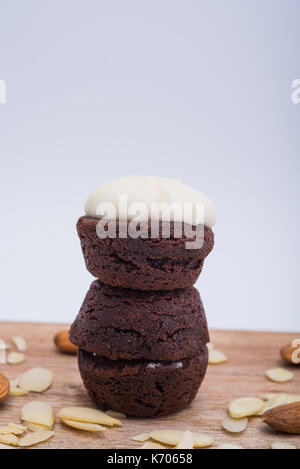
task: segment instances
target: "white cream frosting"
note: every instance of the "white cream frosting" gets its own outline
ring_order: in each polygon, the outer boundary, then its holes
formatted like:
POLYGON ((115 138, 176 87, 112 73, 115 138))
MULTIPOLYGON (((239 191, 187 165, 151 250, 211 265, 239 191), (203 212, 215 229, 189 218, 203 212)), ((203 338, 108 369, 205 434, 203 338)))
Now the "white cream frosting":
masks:
MULTIPOLYGON (((93 192, 88 199, 85 206, 85 211, 88 216, 101 219, 104 216, 103 211, 103 204, 109 204, 114 206, 116 212, 115 217, 120 220, 130 220, 136 216, 136 208, 133 204, 142 204, 148 211, 147 219, 155 220, 168 221, 164 219, 165 215, 163 210, 153 213, 151 204, 180 204, 184 215, 171 211, 171 221, 183 221, 191 225, 195 225, 202 223, 208 227, 212 227, 216 221, 216 209, 213 203, 207 196, 176 179, 172 179, 155 177, 130 176, 110 181, 101 185, 93 192), (120 202, 120 196, 126 197, 127 203, 126 210, 123 202, 120 202), (186 210, 185 204, 189 204, 190 208, 186 210)), ((145 220, 145 215, 140 217, 145 220)))

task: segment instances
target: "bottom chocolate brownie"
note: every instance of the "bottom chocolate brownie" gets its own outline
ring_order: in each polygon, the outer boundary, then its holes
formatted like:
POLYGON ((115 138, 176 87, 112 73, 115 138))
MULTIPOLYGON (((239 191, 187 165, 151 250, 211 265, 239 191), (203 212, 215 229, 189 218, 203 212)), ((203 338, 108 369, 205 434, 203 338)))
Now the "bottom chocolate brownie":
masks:
POLYGON ((85 386, 90 396, 103 410, 110 409, 124 413, 129 416, 146 417, 153 417, 167 415, 185 408, 193 400, 204 377, 207 368, 208 356, 206 347, 198 354, 191 358, 178 361, 166 361, 124 360, 112 361, 81 349, 78 353, 78 360, 80 372, 85 386))

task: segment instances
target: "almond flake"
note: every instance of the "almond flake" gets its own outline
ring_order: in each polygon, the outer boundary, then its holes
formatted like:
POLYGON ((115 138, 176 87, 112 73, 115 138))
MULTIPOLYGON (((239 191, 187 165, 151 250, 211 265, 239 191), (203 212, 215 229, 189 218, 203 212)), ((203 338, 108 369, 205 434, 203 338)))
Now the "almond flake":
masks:
POLYGON ((17 446, 18 444, 18 438, 13 434, 9 434, 1 435, 0 433, 0 443, 4 443, 2 444, 17 446))
POLYGON ((0 426, 0 435, 6 435, 11 434, 13 433, 12 429, 7 426, 9 425, 4 425, 6 426, 0 426))
POLYGON ((43 425, 50 427, 54 424, 54 415, 52 407, 48 404, 43 402, 37 401, 31 401, 23 406, 21 410, 21 419, 27 422, 43 425))
POLYGON ((9 381, 10 385, 9 396, 22 396, 27 394, 29 393, 25 390, 18 387, 19 381, 19 379, 17 378, 9 381))
MULTIPOLYGON (((286 398, 286 403, 291 403, 300 401, 300 395, 290 394, 284 394, 286 398)), ((267 401, 274 398, 279 395, 283 395, 282 394, 274 393, 268 393, 263 395, 263 399, 267 401)))
POLYGON ((84 422, 101 424, 109 426, 118 425, 122 425, 122 422, 120 420, 116 419, 97 409, 84 407, 66 407, 61 409, 57 416, 62 420, 64 419, 71 420, 80 421, 84 422))
POLYGON ((29 422, 26 422, 26 425, 29 430, 33 432, 38 431, 51 431, 53 429, 53 425, 51 426, 42 425, 29 422))
POLYGON ((290 394, 292 395, 286 395, 286 402, 287 404, 291 403, 298 402, 300 401, 300 395, 296 395, 290 394))
POLYGON ((12 428, 13 432, 15 435, 19 435, 23 434, 26 430, 27 428, 24 426, 18 424, 10 423, 8 425, 9 428, 12 428))
POLYGON ((264 404, 261 399, 249 397, 244 397, 246 398, 241 398, 237 399, 230 403, 229 408, 229 415, 233 418, 238 419, 259 414, 263 410, 264 404))
POLYGON ((216 364, 221 364, 227 362, 228 359, 227 358, 223 353, 215 349, 211 349, 209 350, 208 359, 208 363, 211 364, 215 365, 216 364))
POLYGON ((55 432, 51 431, 37 431, 28 434, 21 439, 19 441, 19 446, 24 447, 31 446, 47 440, 53 436, 55 432))
POLYGON ((51 386, 53 382, 53 376, 52 372, 44 368, 32 368, 26 372, 21 375, 19 379, 19 387, 27 391, 38 392, 43 392, 47 390, 51 386))
POLYGON ((18 387, 19 385, 19 378, 15 378, 11 380, 8 381, 10 381, 10 385, 13 387, 18 387))
POLYGON ((232 419, 227 413, 222 422, 222 427, 227 431, 231 433, 238 433, 242 432, 246 429, 248 425, 248 421, 247 417, 246 417, 239 419, 232 419))
POLYGON ((24 362, 25 360, 25 355, 22 353, 16 352, 12 352, 8 354, 7 359, 7 363, 10 364, 19 364, 24 362))
POLYGON ((273 369, 267 370, 265 373, 266 377, 272 381, 281 383, 290 381, 294 377, 293 373, 285 369, 281 368, 275 368, 273 369))
POLYGON ((27 395, 28 393, 28 392, 20 388, 14 387, 16 388, 10 388, 9 394, 7 395, 11 396, 15 396, 15 397, 27 395))
POLYGON ((268 410, 269 410, 280 405, 286 404, 287 403, 287 399, 285 394, 279 394, 275 396, 267 401, 264 405, 264 407, 261 413, 260 413, 261 415, 268 410))
MULTIPOLYGON (((167 429, 165 430, 158 430, 151 432, 149 436, 153 439, 161 443, 166 444, 172 446, 176 446, 182 438, 184 431, 167 429)), ((201 448, 211 446, 215 439, 207 435, 194 432, 192 432, 193 440, 193 444, 194 448, 201 448)))
POLYGON ((23 352, 27 350, 27 346, 26 342, 24 338, 19 336, 15 336, 12 338, 12 342, 13 342, 15 346, 18 351, 19 352, 23 352))
POLYGON ((72 420, 64 419, 62 419, 62 422, 69 426, 80 430, 94 432, 102 431, 106 430, 106 428, 98 424, 72 420))
POLYGON ((187 432, 184 432, 180 440, 176 446, 177 449, 193 449, 193 436, 191 432, 189 431, 185 431, 187 432))
POLYGON ((10 434, 19 435, 23 434, 26 429, 25 427, 21 426, 15 426, 12 424, 8 424, 10 425, 0 426, 0 435, 6 435, 10 434))

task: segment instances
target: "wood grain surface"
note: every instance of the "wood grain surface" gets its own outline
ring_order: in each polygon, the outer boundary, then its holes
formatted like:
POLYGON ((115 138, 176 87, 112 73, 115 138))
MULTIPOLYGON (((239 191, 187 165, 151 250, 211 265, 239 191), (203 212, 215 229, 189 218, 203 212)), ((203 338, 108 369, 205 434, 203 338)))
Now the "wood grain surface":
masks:
MULTIPOLYGON (((245 432, 239 435, 227 434, 220 425, 228 404, 235 398, 245 396, 260 396, 264 393, 283 392, 300 394, 300 367, 292 366, 294 377, 291 382, 280 384, 272 382, 265 378, 264 373, 267 369, 279 366, 287 367, 280 359, 279 348, 295 338, 300 338, 299 334, 238 331, 211 331, 211 342, 228 356, 228 363, 219 365, 210 365, 204 382, 196 398, 189 408, 174 415, 167 417, 152 419, 138 419, 130 418, 124 419, 122 427, 116 427, 100 433, 90 433, 68 428, 56 419, 54 438, 36 447, 42 448, 139 448, 142 444, 131 440, 131 436, 157 429, 170 428, 196 431, 215 436, 214 448, 223 443, 232 442, 248 448, 269 448, 272 442, 283 441, 295 444, 300 450, 300 436, 283 434, 272 430, 257 417, 251 419, 245 432)), ((31 400, 42 400, 52 405, 56 413, 63 407, 77 405, 93 407, 93 404, 86 393, 79 376, 76 357, 63 354, 57 351, 53 343, 53 335, 67 326, 60 324, 0 323, 0 338, 10 343, 13 335, 21 335, 27 340, 28 346, 25 363, 17 365, 0 364, 0 372, 7 375, 9 379, 15 378, 27 369, 38 366, 44 367, 54 372, 55 380, 51 388, 41 395, 33 393, 20 397, 9 397, 0 404, 0 424, 11 422, 18 423, 21 406, 31 400)))

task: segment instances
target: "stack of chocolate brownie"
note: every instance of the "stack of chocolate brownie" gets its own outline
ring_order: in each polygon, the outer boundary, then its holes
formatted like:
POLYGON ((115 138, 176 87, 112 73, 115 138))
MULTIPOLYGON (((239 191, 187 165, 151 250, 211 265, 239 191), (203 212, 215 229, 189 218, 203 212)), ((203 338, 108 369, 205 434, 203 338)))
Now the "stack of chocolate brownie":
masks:
POLYGON ((116 237, 101 239, 97 236, 96 227, 99 219, 84 215, 78 221, 77 228, 87 269, 97 279, 92 283, 77 317, 71 328, 70 340, 79 347, 78 359, 81 376, 91 398, 103 409, 112 409, 132 416, 147 417, 166 415, 184 408, 193 400, 204 377, 208 363, 207 343, 209 339, 205 314, 199 293, 193 286, 201 271, 205 258, 213 248, 214 236, 211 228, 204 226, 204 243, 200 249, 186 249, 186 237, 174 237, 175 221, 171 225, 170 236, 166 239, 162 237, 144 239, 120 238, 117 224, 116 237))

